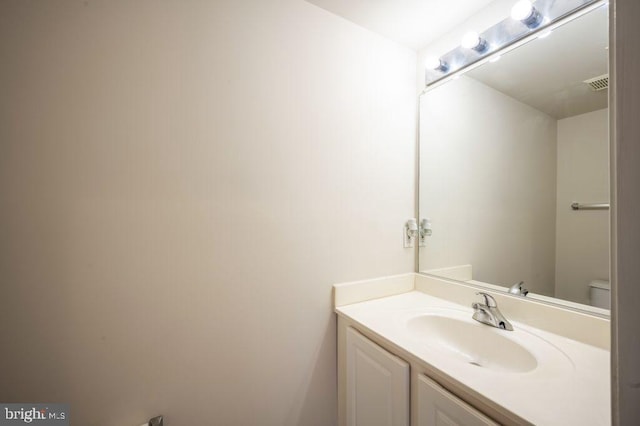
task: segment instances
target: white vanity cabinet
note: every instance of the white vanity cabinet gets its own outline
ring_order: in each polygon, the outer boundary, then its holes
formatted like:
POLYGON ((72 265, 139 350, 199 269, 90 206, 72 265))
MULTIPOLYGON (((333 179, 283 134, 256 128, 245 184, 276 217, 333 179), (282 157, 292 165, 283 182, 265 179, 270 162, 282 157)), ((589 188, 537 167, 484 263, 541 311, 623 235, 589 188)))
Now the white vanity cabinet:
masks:
POLYGON ((424 375, 418 375, 418 395, 417 399, 418 403, 417 411, 418 415, 417 426, 497 426, 497 424, 475 409, 443 388, 437 383, 424 375))
POLYGON ((410 364, 372 341, 351 327, 346 327, 345 340, 345 379, 346 419, 340 423, 349 426, 496 426, 499 425, 462 400, 452 394, 417 369, 412 374, 410 364), (416 393, 413 398, 413 408, 410 393, 411 380, 415 380, 413 388, 416 393))
POLYGON ((390 353, 349 327, 346 333, 346 400, 347 426, 409 426, 410 416, 410 401, 409 397, 410 375, 410 368, 407 362, 390 353))

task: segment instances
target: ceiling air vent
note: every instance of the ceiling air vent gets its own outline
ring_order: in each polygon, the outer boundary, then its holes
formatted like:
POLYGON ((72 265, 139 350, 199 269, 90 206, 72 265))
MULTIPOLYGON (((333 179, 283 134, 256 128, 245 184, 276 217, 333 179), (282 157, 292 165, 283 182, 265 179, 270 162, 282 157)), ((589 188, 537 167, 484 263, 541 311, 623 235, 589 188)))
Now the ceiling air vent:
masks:
POLYGON ((598 91, 608 89, 609 83, 609 81, 608 74, 606 74, 586 80, 583 82, 589 85, 592 91, 598 91))

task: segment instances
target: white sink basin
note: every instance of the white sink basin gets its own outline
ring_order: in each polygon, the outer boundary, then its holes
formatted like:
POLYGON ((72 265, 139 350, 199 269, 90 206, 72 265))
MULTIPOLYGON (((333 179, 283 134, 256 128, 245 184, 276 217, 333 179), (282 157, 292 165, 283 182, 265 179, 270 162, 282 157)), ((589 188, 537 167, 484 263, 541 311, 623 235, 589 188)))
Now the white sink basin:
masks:
POLYGON ((471 319, 459 316, 436 314, 419 314, 409 318, 406 323, 406 329, 413 337, 421 340, 427 346, 437 351, 444 352, 448 357, 452 357, 462 362, 498 372, 526 373, 537 368, 538 362, 534 354, 522 345, 511 338, 509 334, 515 332, 502 330, 485 325, 471 319))

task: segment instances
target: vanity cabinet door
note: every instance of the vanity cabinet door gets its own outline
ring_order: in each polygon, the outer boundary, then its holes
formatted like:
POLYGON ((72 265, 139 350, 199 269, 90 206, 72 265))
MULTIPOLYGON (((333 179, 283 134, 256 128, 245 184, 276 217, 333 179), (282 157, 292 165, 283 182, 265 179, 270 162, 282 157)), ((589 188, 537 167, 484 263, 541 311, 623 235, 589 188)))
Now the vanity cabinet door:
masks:
POLYGON ((424 375, 420 375, 418 380, 418 426, 484 426, 488 425, 497 426, 499 425, 466 403, 443 388, 435 382, 424 375))
POLYGON ((353 329, 349 327, 346 334, 346 376, 347 426, 409 426, 409 392, 410 368, 408 363, 383 349, 353 329))

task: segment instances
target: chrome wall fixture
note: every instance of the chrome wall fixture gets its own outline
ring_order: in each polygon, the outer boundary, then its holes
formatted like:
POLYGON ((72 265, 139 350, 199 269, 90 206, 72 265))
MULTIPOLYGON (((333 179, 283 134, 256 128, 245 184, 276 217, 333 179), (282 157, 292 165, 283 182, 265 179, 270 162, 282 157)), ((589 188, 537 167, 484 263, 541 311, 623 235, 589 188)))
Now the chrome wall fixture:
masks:
POLYGON ((427 89, 460 73, 482 63, 486 60, 497 58, 503 53, 533 37, 542 37, 548 35, 552 29, 593 9, 609 3, 605 0, 538 0, 534 2, 527 0, 520 0, 514 4, 509 17, 481 33, 470 32, 465 35, 460 46, 439 57, 429 57, 425 63, 425 78, 427 89))
POLYGON ((608 210, 610 207, 609 203, 581 203, 575 202, 571 204, 572 211, 573 210, 608 210))

